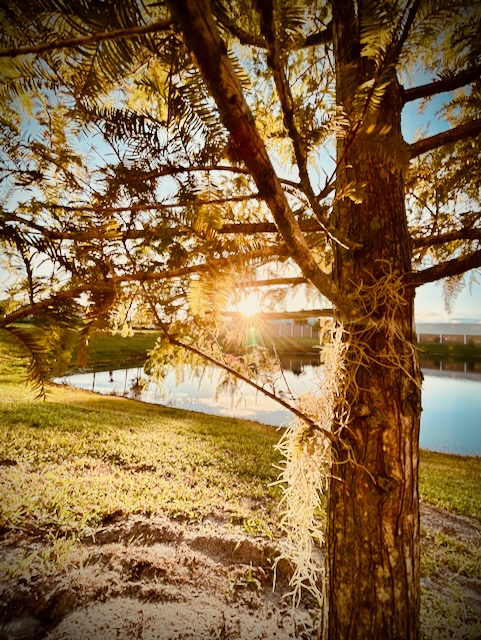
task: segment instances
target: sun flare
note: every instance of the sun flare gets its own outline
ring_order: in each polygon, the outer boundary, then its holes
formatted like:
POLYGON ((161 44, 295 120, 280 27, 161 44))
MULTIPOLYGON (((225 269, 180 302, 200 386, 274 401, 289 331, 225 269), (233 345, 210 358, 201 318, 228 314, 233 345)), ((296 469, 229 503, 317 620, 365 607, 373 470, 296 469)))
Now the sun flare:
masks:
POLYGON ((239 312, 246 316, 250 317, 255 315, 261 311, 260 301, 258 295, 254 293, 251 293, 246 296, 242 297, 237 303, 237 308, 239 312))

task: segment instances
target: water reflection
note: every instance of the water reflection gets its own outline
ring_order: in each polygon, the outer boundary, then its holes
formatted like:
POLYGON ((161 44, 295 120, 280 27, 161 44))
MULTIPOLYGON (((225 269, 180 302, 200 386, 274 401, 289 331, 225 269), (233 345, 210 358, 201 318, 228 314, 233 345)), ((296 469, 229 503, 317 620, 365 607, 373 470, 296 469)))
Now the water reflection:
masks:
POLYGON ((421 358, 421 366, 423 370, 432 375, 446 376, 452 378, 457 378, 475 380, 481 380, 481 362, 469 362, 442 360, 437 359, 421 358))
MULTIPOLYGON (((291 420, 292 414, 272 400, 243 383, 239 384, 239 394, 233 397, 229 394, 215 394, 222 371, 212 369, 200 379, 190 379, 187 366, 181 381, 173 371, 168 375, 162 388, 150 382, 141 367, 129 369, 74 375, 58 381, 105 394, 120 395, 147 402, 206 413, 254 420, 277 426, 285 425, 291 420)), ((464 363, 433 361, 422 361, 424 377, 420 443, 422 448, 468 455, 481 453, 481 374, 479 362, 474 365, 464 363)), ((319 365, 319 355, 290 354, 281 356, 284 372, 279 384, 279 391, 286 400, 303 393, 316 391, 322 381, 322 369, 319 365)))
POLYGON ((304 372, 305 368, 320 367, 320 358, 319 354, 300 354, 292 353, 294 354, 285 353, 278 356, 283 370, 292 372, 295 375, 300 375, 304 372))

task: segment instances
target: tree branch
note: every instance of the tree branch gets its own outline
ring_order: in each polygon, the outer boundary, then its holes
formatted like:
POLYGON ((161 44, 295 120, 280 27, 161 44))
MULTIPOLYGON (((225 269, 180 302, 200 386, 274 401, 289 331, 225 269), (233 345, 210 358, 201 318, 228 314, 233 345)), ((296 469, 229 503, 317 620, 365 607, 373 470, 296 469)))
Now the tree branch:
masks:
POLYGON ((171 344, 178 346, 199 356, 214 365, 221 368, 276 402, 293 413, 294 415, 302 420, 317 431, 321 433, 333 444, 337 443, 336 437, 329 431, 323 428, 294 406, 285 401, 283 398, 271 392, 226 364, 205 353, 193 346, 180 341, 174 338, 164 329, 166 335, 171 344))
POLYGON ((467 256, 459 257, 423 270, 407 274, 405 278, 405 284, 410 287, 418 287, 424 284, 440 280, 444 278, 463 274, 469 270, 481 267, 481 249, 467 256))
POLYGON ((209 199, 193 198, 191 202, 183 201, 182 203, 176 202, 152 203, 133 204, 122 206, 111 206, 71 205, 49 204, 45 208, 69 211, 76 211, 91 212, 107 214, 129 211, 168 210, 183 207, 189 204, 198 206, 244 202, 250 200, 259 199, 259 193, 235 196, 230 196, 222 198, 209 199))
MULTIPOLYGON (((233 21, 229 21, 222 23, 235 38, 243 45, 253 46, 258 48, 265 49, 266 45, 264 38, 249 33, 242 29, 233 21)), ((317 32, 306 36, 304 40, 297 43, 296 47, 298 49, 328 44, 332 42, 332 23, 329 23, 323 31, 317 32)))
MULTIPOLYGON (((328 308, 326 309, 300 310, 296 311, 276 312, 257 312, 254 316, 266 320, 275 320, 300 319, 326 317, 333 317, 334 313, 333 309, 328 308)), ((222 313, 226 317, 230 317, 235 318, 243 315, 242 312, 234 311, 226 311, 222 313)))
MULTIPOLYGON (((133 172, 138 179, 148 180, 168 176, 172 176, 182 173, 203 172, 201 171, 212 172, 216 171, 225 172, 237 173, 245 175, 252 175, 249 168, 233 165, 216 165, 192 166, 170 166, 148 172, 133 172)), ((300 190, 300 183, 283 178, 277 178, 282 184, 290 186, 297 190, 300 190)), ((259 192, 258 196, 259 198, 263 197, 259 192)))
MULTIPOLYGON (((61 240, 86 241, 105 238, 105 231, 100 227, 90 227, 86 229, 73 229, 62 231, 51 229, 12 213, 2 222, 18 222, 52 240, 61 240)), ((162 237, 167 233, 172 237, 185 235, 192 231, 188 226, 167 227, 165 223, 158 226, 145 225, 142 229, 131 228, 127 230, 115 232, 116 237, 119 241, 144 239, 151 237, 162 237)), ((229 223, 223 225, 215 231, 220 234, 231 234, 254 235, 262 233, 279 233, 277 225, 271 222, 257 222, 255 223, 229 223)), ((163 205, 155 206, 143 205, 136 207, 109 207, 105 209, 84 207, 65 207, 66 210, 81 211, 89 211, 97 213, 113 213, 126 210, 162 209, 163 205)), ((316 220, 306 220, 298 224, 303 232, 325 232, 316 220)), ((65 208, 59 205, 58 208, 65 208)))
POLYGON ((267 286, 274 286, 289 285, 294 286, 302 284, 306 284, 306 279, 302 277, 287 277, 283 278, 273 278, 261 280, 248 280, 239 282, 239 287, 251 288, 255 288, 267 286))
POLYGON ((21 308, 0 319, 0 329, 20 321, 45 309, 56 306, 66 300, 74 299, 78 297, 83 293, 90 291, 100 291, 107 288, 101 283, 87 283, 71 289, 67 289, 53 296, 21 308))
POLYGON ((229 267, 238 262, 256 260, 286 255, 287 250, 285 245, 277 245, 279 246, 265 248, 245 253, 237 253, 228 257, 211 260, 207 262, 176 269, 169 269, 157 272, 152 270, 114 276, 111 279, 112 282, 130 282, 134 281, 139 282, 156 281, 183 277, 183 276, 211 271, 215 272, 225 267, 229 267))
POLYGON ((222 121, 238 148, 240 156, 255 182, 260 193, 272 212, 275 221, 293 257, 306 277, 327 297, 336 305, 342 307, 343 302, 334 283, 320 268, 312 255, 296 220, 268 154, 264 143, 255 125, 254 118, 246 102, 241 85, 230 62, 225 44, 222 42, 211 12, 210 3, 205 0, 168 0, 167 4, 179 22, 187 45, 195 56, 200 70, 211 94, 218 107, 222 121))
POLYGON ((330 44, 332 41, 332 21, 326 25, 326 27, 324 30, 313 34, 308 35, 305 40, 301 47, 307 47, 323 45, 330 44))
POLYGON ((123 39, 137 37, 156 32, 170 30, 172 25, 171 21, 161 20, 151 24, 122 29, 113 30, 82 37, 61 40, 29 46, 9 49, 0 52, 0 57, 16 57, 20 55, 42 53, 67 48, 74 48, 97 43, 102 41, 123 39))
MULTIPOLYGON (((218 232, 223 234, 227 233, 242 234, 274 233, 278 233, 278 228, 275 223, 267 222, 257 222, 255 223, 235 223, 225 224, 221 226, 218 232)), ((300 229, 304 232, 325 232, 317 220, 308 220, 303 222, 299 222, 300 229)))
MULTIPOLYGON (((276 224, 271 222, 257 222, 255 223, 233 223, 225 224, 219 229, 219 233, 225 234, 226 233, 239 233, 248 235, 252 235, 260 233, 278 233, 278 228, 276 224)), ((319 225, 317 225, 317 229, 319 230, 319 225)))
POLYGON ((297 164, 301 180, 301 184, 304 189, 310 183, 307 165, 307 147, 297 128, 294 113, 294 102, 284 69, 279 43, 276 32, 273 0, 257 0, 256 4, 260 15, 261 30, 264 36, 267 47, 267 62, 272 72, 276 88, 280 101, 283 114, 283 121, 293 145, 297 164))
POLYGON ((438 235, 415 238, 412 240, 413 247, 417 249, 446 243, 458 240, 481 240, 481 230, 472 228, 464 228, 438 235))
POLYGON ((230 33, 234 37, 238 40, 240 44, 249 46, 253 46, 261 49, 265 49, 266 45, 263 38, 253 34, 251 34, 239 27, 236 23, 232 21, 222 22, 222 24, 230 33))
MULTIPOLYGON (((50 229, 31 220, 26 220, 17 214, 10 214, 7 222, 17 222, 28 227, 26 233, 37 232, 50 240, 71 240, 75 242, 81 242, 95 240, 101 240, 105 238, 105 231, 100 227, 92 227, 81 229, 68 229, 61 231, 50 229)), ((171 237, 183 236, 193 231, 188 226, 182 227, 169 227, 164 224, 157 226, 144 225, 141 229, 131 229, 115 231, 114 240, 124 241, 129 240, 142 240, 146 238, 159 238, 167 234, 171 237)), ((242 223, 225 224, 215 231, 221 234, 225 233, 248 235, 255 235, 259 233, 280 233, 274 222, 246 222, 242 223)), ((315 220, 300 223, 302 231, 324 231, 315 220)), ((100 209, 99 213, 104 212, 100 209)))
POLYGON ((449 130, 423 139, 411 144, 407 148, 407 155, 410 160, 422 154, 445 145, 456 142, 460 140, 478 135, 481 131, 481 119, 476 119, 464 124, 460 125, 449 130))
POLYGON ((402 94, 403 104, 415 100, 432 96, 443 92, 452 91, 467 85, 479 79, 481 72, 481 65, 466 69, 452 76, 416 87, 406 89, 402 89, 402 94))
POLYGON ((404 5, 397 20, 397 24, 393 30, 393 36, 384 56, 383 63, 384 68, 378 77, 381 78, 389 69, 393 64, 398 62, 405 43, 410 33, 420 6, 423 0, 412 0, 411 7, 409 1, 404 5))
POLYGON ((28 305, 17 310, 0 319, 0 328, 19 321, 49 307, 53 307, 66 300, 78 298, 82 293, 91 292, 112 291, 118 284, 126 282, 137 282, 141 283, 179 278, 188 275, 221 269, 246 260, 260 260, 280 256, 286 253, 286 245, 279 245, 274 248, 266 248, 246 253, 240 253, 227 257, 188 267, 159 271, 153 271, 137 272, 129 274, 115 275, 107 278, 62 291, 57 294, 33 304, 28 305))

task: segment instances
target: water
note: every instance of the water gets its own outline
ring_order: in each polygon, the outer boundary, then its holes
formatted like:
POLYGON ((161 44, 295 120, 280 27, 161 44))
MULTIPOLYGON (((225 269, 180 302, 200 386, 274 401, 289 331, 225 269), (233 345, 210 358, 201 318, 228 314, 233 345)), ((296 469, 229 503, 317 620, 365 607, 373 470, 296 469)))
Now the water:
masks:
POLYGON ((422 448, 445 452, 458 453, 464 455, 481 455, 481 381, 456 378, 444 378, 426 374, 423 384, 420 444, 422 448))
MULTIPOLYGON (((162 389, 150 382, 143 390, 136 384, 138 380, 148 382, 141 367, 108 372, 77 374, 57 381, 109 395, 119 395, 154 403, 211 414, 254 420, 277 426, 286 425, 293 416, 288 410, 244 383, 239 384, 239 394, 234 398, 229 394, 221 394, 216 399, 216 387, 223 374, 220 370, 209 371, 200 379, 177 381, 175 371, 169 374, 162 389)), ((481 455, 481 374, 464 365, 451 366, 447 363, 425 363, 423 388, 420 444, 422 448, 465 455, 481 455)), ((289 400, 289 391, 296 395, 310 391, 314 392, 322 377, 322 368, 314 366, 316 360, 292 355, 284 360, 284 379, 280 385, 289 400)))

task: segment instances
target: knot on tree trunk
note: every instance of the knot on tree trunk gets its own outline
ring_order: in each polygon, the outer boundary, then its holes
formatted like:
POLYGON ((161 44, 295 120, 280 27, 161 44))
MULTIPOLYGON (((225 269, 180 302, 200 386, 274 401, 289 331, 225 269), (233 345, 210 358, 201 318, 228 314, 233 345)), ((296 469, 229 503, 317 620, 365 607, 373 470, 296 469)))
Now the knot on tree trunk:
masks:
POLYGON ((387 476, 378 475, 374 477, 374 481, 376 485, 376 487, 380 489, 383 493, 391 493, 396 487, 398 483, 394 478, 387 476))

